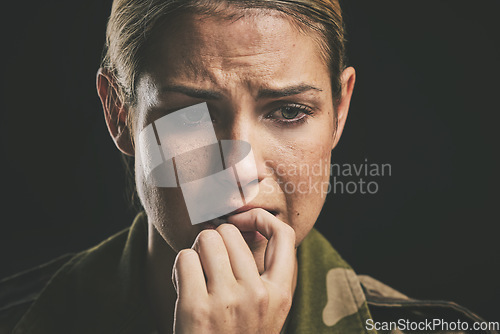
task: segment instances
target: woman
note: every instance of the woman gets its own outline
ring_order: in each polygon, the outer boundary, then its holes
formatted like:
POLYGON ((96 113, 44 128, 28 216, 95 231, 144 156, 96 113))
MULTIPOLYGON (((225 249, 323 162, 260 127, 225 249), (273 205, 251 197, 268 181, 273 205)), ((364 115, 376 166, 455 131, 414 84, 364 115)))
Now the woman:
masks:
MULTIPOLYGON (((373 321, 426 317, 425 302, 415 301, 368 277, 357 277, 323 237, 313 229, 326 197, 331 151, 337 144, 346 120, 355 80, 355 70, 344 65, 344 33, 340 8, 337 1, 135 1, 119 0, 114 2, 107 33, 106 55, 97 76, 97 91, 102 102, 108 129, 119 150, 135 159, 135 182, 144 212, 137 217, 130 231, 117 235, 95 248, 79 254, 66 263, 16 325, 14 333, 109 332, 132 333, 254 333, 371 332, 377 329, 373 321), (234 167, 237 188, 226 187, 214 193, 206 187, 193 188, 222 202, 217 216, 202 222, 193 219, 193 209, 204 204, 185 185, 234 167), (175 114, 184 118, 177 123, 168 123, 175 133, 160 130, 166 116, 175 114), (241 155, 234 146, 224 148, 224 142, 247 143, 251 149, 241 155), (212 133, 221 149, 215 153, 202 149, 214 143, 212 133), (212 163, 222 151, 223 169, 213 168, 212 163), (157 173, 150 165, 160 157, 162 166, 157 173), (176 186, 166 186, 165 175, 174 178, 176 186), (306 166, 299 172, 290 172, 298 166, 306 166), (316 165, 321 172, 312 173, 316 165), (305 184, 320 187, 300 187, 305 184)), ((459 316, 446 303, 432 305, 441 318, 459 316)))
MULTIPOLYGON (((259 332, 279 332, 288 313, 296 283, 296 262, 295 249, 309 232, 318 216, 324 201, 324 192, 302 194, 283 192, 278 183, 301 182, 296 176, 288 179, 269 172, 280 165, 329 163, 331 151, 341 134, 354 84, 354 71, 351 67, 342 72, 342 49, 331 55, 327 50, 343 43, 341 29, 333 37, 335 45, 328 46, 320 30, 312 28, 318 22, 307 22, 307 13, 296 12, 300 20, 275 9, 277 4, 259 4, 264 8, 246 8, 245 4, 195 3, 172 14, 155 33, 143 52, 144 72, 127 75, 137 87, 114 80, 125 75, 116 71, 124 51, 114 50, 121 43, 133 44, 120 35, 125 29, 124 23, 110 21, 108 32, 109 46, 104 69, 98 73, 98 90, 105 109, 108 127, 119 149, 126 154, 137 156, 148 147, 136 145, 139 131, 167 112, 207 101, 218 140, 243 140, 251 144, 257 166, 258 182, 271 190, 266 192, 262 189, 254 200, 227 217, 228 222, 211 231, 209 222, 192 226, 179 188, 158 188, 147 184, 141 165, 136 164, 136 180, 138 192, 148 217, 148 292, 160 328, 164 331, 171 329, 174 318, 176 331, 211 331, 219 333, 243 327, 259 332), (175 285, 179 296, 174 313, 174 288, 165 289, 165 278, 172 276, 172 265, 175 285), (130 102, 123 97, 128 90, 130 102), (179 252, 174 266, 175 252, 179 252)), ((170 11, 169 4, 158 3, 155 15, 170 11)), ((118 2, 114 8, 115 15, 128 10, 118 2)), ((324 173, 318 177, 325 183, 329 176, 324 173)), ((339 9, 330 7, 332 19, 339 9)))

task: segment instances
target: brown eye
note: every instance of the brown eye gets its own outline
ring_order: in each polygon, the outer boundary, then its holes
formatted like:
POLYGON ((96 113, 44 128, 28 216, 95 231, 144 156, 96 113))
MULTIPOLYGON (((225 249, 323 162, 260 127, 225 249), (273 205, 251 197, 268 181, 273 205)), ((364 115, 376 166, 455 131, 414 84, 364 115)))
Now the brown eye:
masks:
POLYGON ((293 119, 297 117, 300 111, 298 108, 288 106, 281 109, 281 113, 284 119, 293 119))
POLYGON ((312 117, 314 113, 310 107, 303 105, 294 103, 290 104, 283 105, 279 107, 266 116, 266 118, 280 125, 287 126, 291 126, 298 125, 302 123, 307 121, 309 117, 312 117))

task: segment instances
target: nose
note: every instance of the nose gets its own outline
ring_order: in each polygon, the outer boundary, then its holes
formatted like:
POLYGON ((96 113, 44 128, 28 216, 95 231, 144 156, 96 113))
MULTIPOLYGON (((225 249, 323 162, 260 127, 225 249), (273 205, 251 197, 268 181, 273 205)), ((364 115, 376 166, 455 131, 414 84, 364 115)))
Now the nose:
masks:
POLYGON ((257 193, 256 188, 258 185, 259 180, 255 158, 250 143, 240 140, 221 140, 221 149, 224 162, 226 168, 232 168, 238 184, 244 197, 246 203, 255 197, 257 193))
POLYGON ((266 172, 264 156, 263 155, 265 148, 258 136, 258 122, 252 114, 251 110, 238 110, 233 113, 230 121, 225 122, 223 128, 217 130, 217 136, 219 137, 225 168, 233 167, 239 185, 246 203, 250 202, 258 193, 259 182, 264 178, 266 172))

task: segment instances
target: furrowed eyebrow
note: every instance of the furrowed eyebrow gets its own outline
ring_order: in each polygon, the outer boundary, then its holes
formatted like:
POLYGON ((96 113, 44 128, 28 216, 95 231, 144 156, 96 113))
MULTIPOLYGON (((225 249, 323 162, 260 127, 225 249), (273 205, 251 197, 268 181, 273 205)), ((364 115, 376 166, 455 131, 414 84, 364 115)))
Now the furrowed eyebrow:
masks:
POLYGON ((215 91, 209 90, 200 89, 177 85, 170 85, 162 88, 161 91, 163 93, 170 92, 174 92, 181 93, 188 96, 195 98, 203 99, 208 100, 221 99, 223 95, 215 91))
POLYGON ((282 89, 261 89, 258 94, 257 98, 275 98, 291 96, 295 95, 312 90, 318 91, 322 91, 322 89, 310 85, 304 84, 299 84, 299 85, 281 88, 282 89))
MULTIPOLYGON (((312 90, 318 91, 322 91, 322 89, 306 84, 298 84, 300 85, 291 86, 278 89, 262 89, 258 91, 257 99, 262 98, 277 98, 291 96, 306 92, 312 90)), ((181 93, 190 97, 208 100, 215 100, 220 99, 224 96, 221 93, 211 90, 200 89, 177 85, 171 85, 162 87, 161 92, 163 93, 170 92, 174 92, 181 93)))

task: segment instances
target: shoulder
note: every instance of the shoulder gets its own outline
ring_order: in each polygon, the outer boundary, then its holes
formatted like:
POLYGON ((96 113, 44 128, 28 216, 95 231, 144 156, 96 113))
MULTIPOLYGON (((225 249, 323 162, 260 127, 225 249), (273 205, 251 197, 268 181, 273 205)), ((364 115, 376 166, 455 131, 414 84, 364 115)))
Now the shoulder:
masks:
MULTIPOLYGON (((117 234, 98 245, 92 248, 77 254, 66 254, 49 262, 28 270, 0 280, 0 333, 10 333, 15 326, 45 290, 56 280, 60 283, 64 281, 64 284, 56 284, 59 286, 66 286, 66 290, 72 289, 67 282, 76 282, 68 277, 80 277, 91 268, 94 273, 107 268, 109 263, 118 258, 125 242, 127 234, 126 230, 117 234)), ((62 292, 57 295, 63 295, 62 292)))
POLYGON ((6 278, 0 281, 0 333, 6 333, 10 331, 38 296, 44 287, 58 270, 74 256, 74 254, 67 254, 49 262, 28 270, 6 278))
MULTIPOLYGON (((299 273, 300 283, 308 288, 300 290, 304 294, 311 294, 315 291, 315 303, 322 304, 316 308, 322 315, 324 323, 328 325, 338 324, 350 314, 363 314, 362 320, 361 329, 380 329, 379 333, 408 333, 408 326, 420 325, 425 331, 435 333, 450 331, 446 326, 428 326, 429 321, 447 322, 452 326, 459 321, 464 324, 461 332, 473 332, 474 325, 485 320, 469 310, 453 302, 440 300, 422 300, 409 297, 393 288, 367 275, 357 275, 353 269, 347 264, 324 236, 314 228, 305 239, 298 249, 299 273), (399 331, 383 331, 388 324, 394 327, 398 327, 399 331), (406 326, 406 330, 400 330, 406 326)), ((494 331, 482 331, 486 333, 497 333, 494 331)), ((314 302, 309 298, 309 305, 314 302)))
MULTIPOLYGON (((393 324, 398 324, 399 330, 387 332, 394 333, 404 333, 410 331, 412 326, 422 326, 421 330, 438 333, 451 331, 451 326, 461 324, 458 331, 452 331, 458 333, 478 332, 472 330, 475 323, 481 323, 486 321, 481 317, 469 310, 453 302, 440 300, 422 300, 411 298, 383 283, 367 275, 357 275, 359 281, 364 293, 372 318, 371 326, 382 329, 393 324)), ((483 333, 498 333, 492 329, 491 331, 483 331, 483 333)))

